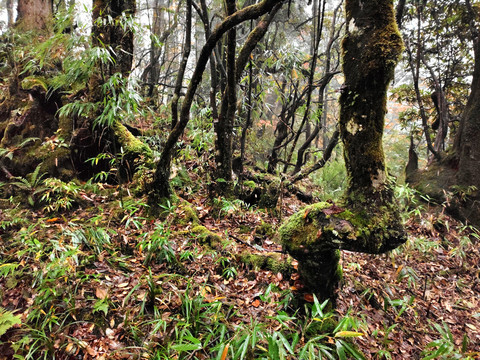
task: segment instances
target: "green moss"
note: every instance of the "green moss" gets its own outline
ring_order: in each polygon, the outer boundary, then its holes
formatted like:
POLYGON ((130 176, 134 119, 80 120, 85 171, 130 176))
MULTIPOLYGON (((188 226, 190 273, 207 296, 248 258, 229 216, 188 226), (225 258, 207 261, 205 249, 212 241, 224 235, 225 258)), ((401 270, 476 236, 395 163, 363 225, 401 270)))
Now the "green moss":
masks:
POLYGON ((270 182, 265 185, 265 189, 262 192, 260 196, 259 206, 262 207, 272 209, 276 207, 278 199, 280 193, 280 189, 281 181, 277 178, 273 178, 270 182))
POLYGON ((292 259, 290 258, 285 259, 282 254, 275 253, 271 253, 266 255, 260 254, 252 254, 251 252, 245 251, 240 254, 240 261, 251 266, 256 270, 268 270, 274 273, 280 273, 285 276, 290 276, 294 270, 292 264, 292 259))
POLYGON ((222 237, 215 233, 207 229, 205 226, 201 225, 197 225, 191 229, 191 233, 196 235, 197 239, 203 244, 205 244, 213 248, 217 248, 222 246, 225 242, 225 241, 222 237))
POLYGON ((267 223, 262 220, 260 225, 255 228, 255 234, 264 237, 273 237, 275 234, 275 232, 271 224, 269 223, 267 223))
POLYGON ((280 243, 286 248, 289 253, 293 253, 302 252, 305 247, 316 242, 318 231, 323 225, 319 223, 320 218, 326 220, 326 216, 323 212, 324 209, 330 208, 333 205, 324 201, 308 206, 293 215, 279 228, 278 233, 280 243))
POLYGON ((248 188, 253 191, 257 186, 255 182, 251 180, 248 180, 243 182, 243 186, 248 188))
POLYGON ((124 149, 127 154, 135 155, 137 156, 142 155, 148 158, 153 158, 153 153, 149 146, 137 138, 123 125, 117 120, 112 127, 112 129, 119 143, 124 149))
POLYGON ((178 207, 177 215, 176 216, 175 223, 182 225, 193 224, 199 224, 199 221, 197 213, 188 202, 182 200, 178 207))
POLYGON ((243 225, 239 225, 238 228, 240 234, 249 234, 251 231, 251 227, 249 226, 243 225))

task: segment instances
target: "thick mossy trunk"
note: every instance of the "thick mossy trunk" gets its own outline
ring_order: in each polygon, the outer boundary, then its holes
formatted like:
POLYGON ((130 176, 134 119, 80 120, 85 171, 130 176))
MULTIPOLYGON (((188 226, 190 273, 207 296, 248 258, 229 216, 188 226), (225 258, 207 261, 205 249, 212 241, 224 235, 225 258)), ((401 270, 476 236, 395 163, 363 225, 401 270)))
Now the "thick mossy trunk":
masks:
MULTIPOLYGON (((102 103, 106 95, 102 88, 109 78, 119 73, 125 78, 129 77, 133 62, 134 38, 133 30, 126 26, 130 18, 134 18, 136 6, 135 0, 124 0, 112 2, 104 0, 93 0, 92 17, 93 21, 92 32, 92 42, 94 46, 102 47, 109 50, 112 61, 99 64, 100 71, 94 73, 89 80, 89 101, 93 103, 102 103)), ((94 139, 94 143, 100 144, 99 151, 107 150, 120 157, 120 180, 131 180, 134 174, 141 165, 153 166, 151 149, 144 143, 138 139, 122 124, 121 119, 117 117, 112 124, 99 126, 92 118, 90 122, 91 132, 90 136, 94 139), (104 126, 109 128, 93 131, 93 127, 102 127, 104 126), (96 139, 95 133, 100 134, 101 139, 96 139)), ((99 107, 97 114, 101 114, 104 109, 99 107)))
POLYGON ((407 240, 393 196, 393 185, 388 179, 382 143, 388 86, 393 77, 395 66, 402 51, 403 45, 395 20, 392 0, 346 0, 347 32, 342 44, 343 50, 343 69, 345 80, 341 96, 340 135, 344 145, 344 155, 348 179, 348 184, 342 206, 323 203, 313 205, 292 216, 279 230, 279 237, 287 252, 299 261, 299 269, 305 284, 321 298, 333 298, 340 277, 338 249, 377 254, 392 250, 407 240))
POLYGON ((380 206, 391 201, 391 192, 388 185, 382 141, 388 86, 393 77, 396 64, 403 48, 402 41, 395 20, 392 0, 373 0, 366 2, 358 0, 346 1, 347 23, 347 33, 343 41, 343 69, 345 80, 341 96, 340 135, 344 145, 344 155, 347 171, 348 180, 347 201, 354 206, 380 206))
POLYGON ((40 173, 44 173, 64 179, 69 179, 73 175, 70 153, 62 139, 66 139, 61 131, 62 121, 55 116, 56 110, 62 103, 55 94, 47 98, 45 89, 38 86, 30 88, 18 90, 15 94, 7 96, 0 105, 0 146, 1 150, 0 161, 0 179, 5 179, 14 176, 24 177, 31 172, 41 163, 40 173))

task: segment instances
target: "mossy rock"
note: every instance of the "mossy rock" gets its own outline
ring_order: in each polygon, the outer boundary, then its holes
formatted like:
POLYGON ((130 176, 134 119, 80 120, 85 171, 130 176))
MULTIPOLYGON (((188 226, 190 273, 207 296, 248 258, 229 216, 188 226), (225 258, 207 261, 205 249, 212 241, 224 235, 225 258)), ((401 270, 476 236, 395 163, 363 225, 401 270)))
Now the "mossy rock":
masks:
POLYGON ((219 248, 223 246, 221 245, 224 245, 226 241, 219 235, 207 229, 205 226, 201 225, 197 225, 191 229, 191 233, 194 234, 201 244, 207 245, 212 248, 219 248))
POLYGON ((294 271, 292 263, 292 258, 288 257, 286 259, 284 255, 278 253, 254 254, 248 251, 243 251, 239 256, 239 260, 244 263, 251 266, 256 270, 268 270, 274 273, 280 273, 286 277, 290 276, 294 271))
POLYGON ((270 223, 267 223, 262 220, 260 225, 258 225, 255 229, 255 236, 257 236, 263 238, 270 238, 274 236, 275 235, 275 231, 270 223))
POLYGON ((190 224, 197 225, 199 224, 199 220, 198 215, 196 211, 192 206, 191 204, 186 201, 182 200, 181 200, 179 204, 177 209, 175 218, 174 223, 181 225, 185 225, 190 224))

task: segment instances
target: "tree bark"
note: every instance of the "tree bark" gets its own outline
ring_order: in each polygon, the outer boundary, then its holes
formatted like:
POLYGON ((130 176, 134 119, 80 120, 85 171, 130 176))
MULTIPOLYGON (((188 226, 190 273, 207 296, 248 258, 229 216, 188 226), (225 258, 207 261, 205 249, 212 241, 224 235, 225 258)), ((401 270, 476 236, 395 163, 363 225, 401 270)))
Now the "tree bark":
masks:
MULTIPOLYGON (((343 69, 345 77, 344 87, 340 99, 341 110, 340 117, 340 134, 344 147, 344 155, 348 179, 347 199, 350 204, 358 206, 360 200, 365 198, 378 205, 391 201, 391 192, 388 183, 382 142, 388 85, 393 78, 395 66, 403 49, 402 41, 395 22, 392 0, 374 0, 365 3, 359 0, 346 1, 347 23, 347 33, 343 41, 343 69)), ((361 200, 360 206, 365 205, 361 200)))
POLYGON ((36 30, 45 30, 52 24, 50 24, 53 18, 53 0, 19 0, 17 7, 17 18, 15 27, 23 31, 36 30))
MULTIPOLYGON (((236 50, 236 28, 232 27, 227 33, 226 52, 226 60, 227 80, 221 104, 220 113, 218 119, 214 119, 214 129, 216 134, 215 143, 215 159, 216 165, 215 178, 224 180, 217 183, 217 191, 221 194, 227 195, 230 191, 231 187, 232 174, 233 140, 233 128, 235 116, 236 104, 236 78, 235 74, 236 50)), ((236 10, 235 0, 226 0, 226 4, 227 16, 231 16, 236 10)))
POLYGON ((455 148, 458 158, 458 168, 457 179, 460 184, 467 186, 474 185, 480 190, 480 147, 478 144, 478 140, 480 132, 480 37, 477 29, 474 33, 473 43, 474 47, 474 69, 471 87, 471 92, 469 96, 465 110, 462 117, 460 126, 455 144, 455 148))
POLYGON ((133 37, 133 30, 121 23, 134 16, 136 8, 135 0, 121 0, 112 2, 108 0, 93 0, 92 21, 93 21, 91 37, 93 46, 107 50, 112 61, 99 61, 97 66, 101 69, 90 77, 88 87, 88 101, 99 105, 89 122, 84 129, 89 132, 92 139, 90 152, 95 155, 107 149, 117 156, 122 148, 123 153, 118 159, 119 173, 118 180, 130 180, 139 164, 138 160, 143 158, 142 162, 151 157, 151 151, 149 147, 138 139, 123 125, 120 117, 115 118, 111 123, 107 124, 96 121, 105 109, 102 105, 110 94, 105 94, 103 87, 113 76, 117 76, 121 79, 126 79, 130 74, 133 62, 133 52, 134 48, 133 37))
MULTIPOLYGON (((110 21, 121 21, 122 13, 126 16, 134 16, 136 5, 134 0, 108 1, 110 0, 93 0, 92 16, 93 22, 91 38, 92 37, 92 46, 108 48, 113 61, 102 65, 103 71, 97 76, 95 81, 100 81, 100 85, 107 78, 115 73, 120 73, 127 76, 131 71, 133 60, 133 31, 118 24, 113 23, 110 21)), ((97 83, 92 85, 96 87, 97 83)))
POLYGON ((6 0, 7 16, 7 24, 10 29, 13 26, 14 22, 14 17, 13 13, 14 7, 13 0, 6 0))
POLYGON ((184 43, 184 47, 181 61, 176 80, 173 97, 171 104, 172 120, 171 124, 173 129, 177 123, 178 119, 178 104, 182 87, 184 76, 188 61, 191 49, 191 40, 192 18, 192 0, 187 0, 186 5, 185 37, 184 43))
MULTIPOLYGON (((218 72, 217 70, 215 54, 211 53, 209 58, 210 66, 210 71, 211 85, 209 94, 210 96, 210 106, 212 110, 212 118, 217 120, 218 116, 218 111, 216 101, 216 96, 218 85, 218 72)), ((204 26, 205 34, 205 40, 207 41, 211 34, 211 31, 207 5, 205 0, 200 0, 201 8, 197 10, 202 20, 204 26)))

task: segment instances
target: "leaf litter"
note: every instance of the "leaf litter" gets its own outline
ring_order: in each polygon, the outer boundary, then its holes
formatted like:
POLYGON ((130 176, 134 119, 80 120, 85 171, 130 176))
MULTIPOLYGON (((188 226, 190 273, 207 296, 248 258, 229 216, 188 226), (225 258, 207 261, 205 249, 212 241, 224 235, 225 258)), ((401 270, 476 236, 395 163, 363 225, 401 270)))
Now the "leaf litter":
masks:
MULTIPOLYGON (((218 356, 197 343, 177 344, 173 342, 176 325, 193 315, 186 305, 200 298, 203 304, 218 305, 228 313, 209 320, 223 322, 230 332, 260 323, 272 332, 293 326, 294 310, 287 297, 292 294, 306 303, 314 302, 313 294, 305 292, 293 261, 291 274, 259 269, 241 262, 235 255, 245 251, 257 255, 283 251, 271 236, 264 236, 255 249, 255 228, 265 221, 276 229, 281 221, 277 216, 253 209, 230 212, 220 218, 202 195, 188 199, 199 214, 201 225, 229 242, 225 248, 208 249, 191 231, 195 224, 180 221, 185 212, 177 211, 165 219, 150 219, 142 206, 134 213, 138 226, 126 223, 126 213, 118 210, 118 195, 109 190, 103 195, 84 193, 91 205, 54 217, 39 211, 22 210, 14 216, 24 216, 25 222, 2 227, 1 264, 20 263, 15 271, 0 277, 1 306, 20 316, 23 325, 16 325, 0 338, 0 360, 12 358, 15 346, 32 329, 43 329, 56 359, 116 359, 147 358, 160 347, 174 347, 178 350, 189 349, 187 358, 208 359, 218 356), (151 241, 141 246, 142 242, 160 230, 167 241, 156 245, 151 241), (281 321, 277 315, 285 311, 290 315, 281 321), (228 267, 236 269, 230 276, 225 276, 228 267)), ((407 244, 389 254, 378 256, 342 251, 343 283, 335 306, 338 319, 353 314, 360 324, 355 331, 337 332, 336 337, 348 337, 367 358, 421 358, 426 345, 442 337, 435 324, 447 325, 455 345, 476 356, 480 342, 480 257, 477 237, 461 224, 432 208, 420 216, 407 219, 409 239, 407 244)), ((283 219, 303 206, 300 201, 284 196, 281 214, 283 219)), ((219 352, 220 359, 229 359, 229 342, 219 352)), ((6 225, 13 215, 2 210, 0 221, 6 225)), ((32 349, 36 343, 25 343, 25 349, 32 349)), ((287 255, 281 254, 282 259, 287 262, 287 255)), ((303 335, 299 343, 306 341, 303 335)))

